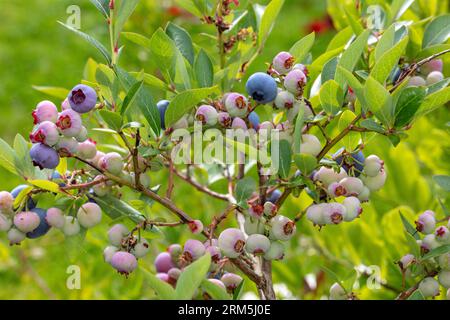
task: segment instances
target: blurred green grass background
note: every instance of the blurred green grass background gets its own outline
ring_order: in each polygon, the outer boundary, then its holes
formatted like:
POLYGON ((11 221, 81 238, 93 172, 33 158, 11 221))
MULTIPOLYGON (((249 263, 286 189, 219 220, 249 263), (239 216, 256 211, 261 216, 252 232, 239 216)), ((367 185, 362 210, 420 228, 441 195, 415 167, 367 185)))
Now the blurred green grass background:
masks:
MULTIPOLYGON (((395 149, 383 138, 375 138, 367 146, 367 154, 376 153, 385 160, 389 174, 387 186, 364 207, 365 213, 359 222, 333 228, 326 228, 320 232, 304 221, 300 225, 297 239, 291 243, 285 261, 274 263, 275 283, 284 283, 293 294, 309 298, 319 298, 326 293, 332 280, 322 275, 321 266, 326 266, 342 276, 348 273, 352 265, 378 265, 381 269, 383 278, 391 281, 394 287, 400 287, 400 276, 393 262, 408 251, 398 213, 399 207, 411 220, 415 213, 427 209, 438 209, 436 197, 446 197, 431 181, 434 174, 449 174, 450 146, 448 130, 449 114, 448 109, 442 108, 416 124, 405 142, 395 149), (307 274, 318 274, 317 289, 305 280, 307 274)), ((70 88, 81 80, 84 66, 88 58, 99 59, 95 52, 84 42, 57 24, 57 20, 65 21, 68 16, 66 9, 75 2, 68 0, 0 0, 0 107, 0 137, 11 143, 16 133, 27 136, 32 126, 31 112, 38 102, 48 97, 32 89, 32 85, 48 85, 70 88)), ((10 248, 4 236, 0 240, 0 299, 140 299, 151 298, 155 295, 144 280, 141 272, 137 271, 128 280, 115 273, 102 259, 102 252, 106 244, 106 231, 109 226, 105 224, 89 232, 83 244, 67 240, 58 232, 52 230, 44 239, 26 242, 19 247, 10 248), (68 290, 66 284, 68 276, 66 270, 69 265, 78 265, 81 269, 81 290, 68 290)), ((257 59, 250 72, 262 68, 277 52, 289 49, 293 43, 308 32, 307 24, 326 16, 326 1, 304 0, 287 0, 285 6, 262 55, 257 59)), ((174 20, 194 34, 203 28, 190 18, 174 17, 169 9, 173 4, 170 0, 158 1, 143 1, 127 26, 128 30, 150 36, 155 28, 165 25, 167 21, 174 20)), ((206 198, 183 184, 177 184, 176 198, 180 205, 195 217, 209 219, 214 213, 222 211, 222 204, 206 198)), ((84 31, 107 43, 106 25, 102 17, 87 0, 75 1, 81 9, 81 26, 84 31)), ((122 62, 131 70, 144 69, 151 72, 148 54, 127 42, 122 62)), ((140 262, 150 268, 157 252, 169 244, 186 239, 190 234, 168 229, 166 239, 153 241, 151 254, 140 262)), ((307 198, 290 200, 282 212, 288 216, 293 216, 308 204, 307 198)), ((22 181, 0 169, 0 190, 9 190, 22 181)), ((388 290, 374 290, 362 289, 361 298, 391 298, 396 295, 388 290)), ((329 31, 319 35, 313 50, 315 56, 324 50, 334 31, 329 31)), ((165 216, 165 211, 156 205, 151 211, 158 216, 165 216)), ((156 176, 155 181, 164 181, 164 176, 156 176)), ((252 285, 246 284, 246 290, 253 290, 252 285)))

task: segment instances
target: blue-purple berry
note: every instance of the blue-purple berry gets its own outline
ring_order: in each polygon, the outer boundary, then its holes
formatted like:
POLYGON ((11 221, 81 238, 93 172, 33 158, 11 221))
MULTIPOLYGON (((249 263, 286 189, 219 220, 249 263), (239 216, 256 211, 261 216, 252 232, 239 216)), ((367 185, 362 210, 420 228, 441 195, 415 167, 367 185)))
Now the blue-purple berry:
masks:
POLYGON ((37 143, 39 144, 34 144, 30 150, 30 156, 34 166, 36 166, 42 169, 54 169, 59 165, 60 159, 58 153, 52 148, 48 146, 41 143, 37 143))
POLYGON ((72 89, 69 94, 67 98, 69 102, 72 109, 77 112, 81 114, 86 113, 90 111, 95 107, 97 100, 97 95, 96 91, 92 88, 88 86, 83 84, 79 84, 72 89))
POLYGON ((269 75, 265 73, 259 72, 252 75, 248 80, 246 84, 246 90, 249 95, 256 101, 262 104, 266 104, 274 101, 278 93, 276 81, 269 75))
POLYGON ((158 112, 159 110, 161 128, 164 130, 166 129, 165 124, 165 114, 168 107, 170 103, 168 100, 162 100, 157 103, 158 112))

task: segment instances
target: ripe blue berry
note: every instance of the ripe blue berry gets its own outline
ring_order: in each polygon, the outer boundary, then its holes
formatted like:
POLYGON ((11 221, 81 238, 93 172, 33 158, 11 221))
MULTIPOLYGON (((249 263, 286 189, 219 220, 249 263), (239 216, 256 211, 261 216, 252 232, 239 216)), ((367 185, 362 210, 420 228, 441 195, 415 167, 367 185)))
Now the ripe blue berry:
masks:
POLYGON ((281 215, 277 215, 270 221, 271 225, 270 236, 272 240, 276 240, 287 241, 293 237, 291 236, 294 236, 296 232, 296 227, 295 222, 286 217, 281 215))
POLYGON ((81 114, 86 113, 90 111, 95 107, 97 100, 97 95, 96 91, 87 85, 79 84, 72 89, 69 94, 67 98, 69 102, 72 109, 77 112, 81 114))
POLYGON ((122 171, 123 167, 123 163, 122 156, 119 154, 115 152, 110 152, 112 153, 107 153, 99 162, 100 168, 109 172, 114 175, 119 175, 122 171))
POLYGON ((273 69, 276 71, 280 74, 284 74, 290 71, 294 65, 295 59, 290 53, 286 52, 281 52, 277 54, 273 60, 273 69))
POLYGON ((269 260, 282 260, 284 256, 285 252, 285 248, 284 244, 278 241, 272 241, 269 249, 264 255, 264 259, 269 260))
POLYGON ((58 153, 53 149, 43 144, 39 143, 40 144, 34 144, 30 150, 30 156, 33 162, 33 165, 38 167, 41 169, 54 169, 58 166, 60 159, 58 153))
POLYGON ((157 273, 166 273, 171 269, 175 267, 174 263, 173 263, 171 255, 167 252, 166 252, 159 253, 154 262, 155 268, 157 273))
POLYGON ((200 121, 203 125, 207 125, 214 126, 217 122, 218 118, 218 114, 216 109, 213 107, 209 105, 203 105, 198 108, 195 116, 196 120, 200 121))
POLYGON ((248 94, 256 101, 262 104, 273 102, 275 100, 278 91, 276 81, 272 77, 265 73, 259 72, 252 75, 248 80, 246 84, 246 89, 248 94))
POLYGON ((170 103, 168 100, 162 100, 157 103, 158 112, 159 110, 161 128, 164 130, 166 129, 165 124, 165 114, 168 107, 170 103))
POLYGON ((283 193, 279 190, 277 189, 273 191, 269 196, 267 200, 268 201, 274 204, 276 204, 276 203, 281 196, 282 194, 283 193))
POLYGON ((360 175, 364 168, 365 157, 361 151, 347 155, 348 154, 344 154, 345 149, 341 147, 332 157, 336 162, 338 164, 343 167, 346 172, 353 175, 357 177, 360 175))
POLYGON ((59 229, 63 228, 65 222, 65 218, 63 213, 60 209, 56 208, 49 208, 47 211, 46 219, 47 223, 51 226, 59 229))
POLYGON ((10 193, 5 191, 1 191, 0 194, 0 213, 2 213, 8 215, 12 213, 13 211, 14 198, 13 194, 10 193))
POLYGON ((242 252, 244 248, 245 244, 245 237, 243 233, 239 229, 233 228, 229 228, 221 232, 218 239, 218 243, 220 248, 224 255, 230 258, 237 258, 242 252))
POLYGON ((83 204, 79 209, 77 213, 77 218, 81 226, 87 229, 93 227, 97 225, 101 222, 102 216, 102 212, 101 208, 95 203, 90 202, 83 204))
POLYGON ((44 121, 39 123, 30 135, 30 141, 33 143, 41 143, 45 144, 49 146, 53 146, 59 141, 60 135, 57 126, 52 122, 48 121, 44 121))
POLYGON ((36 108, 33 112, 32 115, 34 119, 34 124, 36 124, 40 123, 44 121, 49 121, 55 123, 56 123, 58 116, 58 111, 56 106, 50 101, 43 101, 38 104, 36 108))
POLYGON ((269 250, 271 243, 269 239, 265 236, 261 234, 253 234, 248 237, 245 245, 245 249, 248 253, 256 255, 263 255, 269 250))
POLYGON ((301 96, 303 93, 303 91, 307 81, 306 75, 299 69, 294 69, 287 74, 284 81, 284 86, 288 91, 297 96, 301 96))
POLYGON ((71 236, 78 235, 81 230, 80 225, 77 218, 71 216, 67 216, 66 215, 65 220, 62 230, 65 235, 70 237, 71 236))
POLYGON ((116 269, 119 273, 124 275, 128 275, 132 272, 137 268, 137 262, 136 257, 131 254, 127 252, 125 252, 119 251, 114 254, 111 259, 111 263, 112 267, 116 269))
POLYGON ((259 116, 256 112, 252 111, 248 116, 248 119, 250 124, 250 128, 253 128, 254 130, 258 130, 260 124, 260 120, 259 116))
POLYGON ((81 132, 82 128, 82 121, 80 115, 76 112, 70 109, 64 111, 59 114, 58 119, 56 123, 57 126, 60 130, 63 135, 67 137, 75 137, 81 132))
POLYGON ((200 241, 192 239, 188 239, 185 243, 183 250, 183 259, 187 262, 189 263, 198 259, 202 256, 204 255, 206 250, 204 245, 200 241))
POLYGON ((109 243, 114 246, 119 247, 121 246, 123 238, 128 235, 129 231, 127 227, 122 224, 115 224, 115 225, 111 227, 108 231, 108 235, 109 243))
POLYGON ((296 100, 293 94, 288 91, 279 91, 277 95, 275 101, 275 106, 279 109, 292 109, 296 100))
POLYGON ((38 227, 40 223, 40 219, 39 215, 35 212, 31 211, 24 211, 26 212, 21 212, 15 215, 14 218, 14 226, 20 231, 24 233, 30 232, 34 230, 38 227))
POLYGON ((420 282, 418 289, 422 294, 425 298, 432 297, 439 295, 439 284, 435 279, 431 277, 427 277, 420 282))
POLYGON ((221 278, 220 280, 223 282, 226 288, 229 293, 233 293, 236 288, 240 285, 243 280, 244 279, 240 276, 236 274, 232 273, 225 273, 221 278))
POLYGON ((232 119, 228 112, 219 112, 218 115, 218 121, 221 126, 225 128, 227 128, 231 127, 232 121, 232 119))
POLYGON ((36 213, 39 216, 40 222, 37 228, 30 232, 26 233, 27 238, 34 239, 38 238, 44 235, 49 231, 51 227, 47 222, 46 218, 47 214, 46 210, 44 210, 39 208, 35 208, 31 210, 36 213))

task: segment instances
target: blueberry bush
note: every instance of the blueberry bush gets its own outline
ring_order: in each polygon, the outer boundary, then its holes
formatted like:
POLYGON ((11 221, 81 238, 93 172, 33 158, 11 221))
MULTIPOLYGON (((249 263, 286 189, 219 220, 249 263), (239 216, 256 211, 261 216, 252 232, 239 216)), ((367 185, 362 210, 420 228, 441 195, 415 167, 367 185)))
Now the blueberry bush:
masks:
MULTIPOLYGON (((90 229, 109 223, 102 259, 131 283, 138 271, 160 299, 241 299, 244 289, 254 290, 261 299, 276 299, 274 273, 284 275, 288 284, 294 275, 282 267, 285 260, 301 251, 316 250, 333 261, 335 250, 358 252, 349 242, 365 242, 368 251, 380 245, 368 237, 368 227, 380 227, 382 237, 401 240, 411 252, 401 252, 395 241, 390 252, 387 281, 364 266, 364 261, 336 261, 346 273, 323 266, 314 281, 330 278, 327 297, 337 300, 367 298, 364 292, 379 284, 393 299, 450 298, 450 246, 448 198, 450 179, 446 174, 434 176, 434 182, 445 194, 429 201, 430 208, 415 219, 409 208, 396 208, 382 218, 372 214, 365 220, 364 209, 376 205, 387 180, 409 157, 400 153, 386 161, 372 149, 399 150, 416 123, 438 111, 448 118, 449 87, 448 70, 450 20, 444 1, 434 2, 424 11, 422 1, 328 1, 328 22, 339 30, 322 53, 313 55, 317 35, 313 31, 288 48, 283 48, 258 71, 250 72, 266 46, 271 32, 283 8, 284 0, 272 0, 263 4, 236 0, 178 1, 180 8, 208 31, 200 42, 185 28, 172 22, 148 35, 123 31, 126 23, 141 4, 139 0, 91 0, 100 13, 109 36, 108 45, 63 22, 62 27, 87 41, 98 54, 99 60, 89 59, 82 82, 70 88, 38 87, 53 99, 40 102, 32 113, 29 138, 18 134, 11 146, 2 139, 1 167, 24 180, 21 186, 0 193, 0 228, 12 246, 34 241, 55 228, 81 248, 90 229), (141 47, 150 57, 156 72, 130 71, 121 63, 128 48, 125 43, 141 47), (193 189, 202 196, 204 207, 186 207, 181 204, 193 189), (299 235, 319 232, 312 242, 300 241, 299 235), (320 245, 320 234, 331 229, 332 237, 324 238, 328 245, 320 245), (187 230, 192 236, 179 242, 176 234, 187 230), (148 255, 154 259, 153 268, 142 262, 148 255), (156 184, 153 177, 164 174, 164 179, 156 184), (179 194, 182 183, 191 187, 179 194), (156 214, 155 207, 163 208, 164 215, 156 214), (360 224, 357 230, 346 227, 360 224), (166 250, 155 252, 163 244, 166 250)), ((428 192, 422 183, 413 192, 428 192)), ((404 192, 401 180, 394 192, 404 192)), ((296 263, 308 265, 307 256, 296 263)))

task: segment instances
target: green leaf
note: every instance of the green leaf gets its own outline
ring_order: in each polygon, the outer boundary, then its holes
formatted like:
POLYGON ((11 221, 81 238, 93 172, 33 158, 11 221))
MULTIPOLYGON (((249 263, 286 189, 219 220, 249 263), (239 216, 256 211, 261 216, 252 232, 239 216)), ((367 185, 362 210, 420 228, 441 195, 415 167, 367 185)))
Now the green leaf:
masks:
POLYGON ((421 105, 418 112, 418 115, 423 115, 428 113, 445 104, 449 101, 450 101, 450 87, 447 87, 443 89, 433 93, 427 96, 421 105))
POLYGON ((438 17, 428 24, 425 30, 422 44, 422 48, 426 48, 435 45, 443 43, 449 38, 450 34, 450 14, 446 14, 438 17))
POLYGON ((15 162, 15 158, 16 156, 15 152, 4 140, 0 138, 0 149, 2 150, 0 153, 0 166, 1 166, 12 173, 17 175, 18 174, 16 170, 15 162))
POLYGON ((307 176, 308 175, 317 167, 318 163, 316 157, 313 156, 308 154, 295 154, 294 157, 294 161, 296 165, 303 175, 307 176))
POLYGON ((140 34, 131 32, 123 32, 122 31, 121 36, 130 41, 144 48, 150 49, 151 44, 151 40, 148 38, 140 34))
POLYGON ((33 190, 33 187, 32 186, 28 186, 23 189, 19 193, 14 200, 13 208, 19 208, 22 203, 28 198, 28 194, 33 190))
POLYGON ((260 23, 258 35, 258 42, 260 45, 264 43, 268 37, 274 25, 284 3, 284 0, 272 0, 265 9, 260 23))
POLYGON ((279 141, 278 155, 278 159, 274 159, 276 164, 278 165, 278 173, 281 178, 286 179, 289 177, 292 159, 292 154, 291 147, 289 141, 283 139, 279 141))
MULTIPOLYGON (((102 208, 103 212, 109 216, 113 220, 124 217, 128 218, 136 223, 140 223, 145 219, 141 213, 123 201, 120 200, 116 197, 112 195, 107 195, 103 197, 92 196, 98 205, 102 208)), ((154 226, 151 230, 157 230, 154 226)))
POLYGON ((405 37, 393 47, 387 51, 381 56, 379 60, 375 65, 370 74, 372 77, 382 84, 384 83, 391 73, 395 66, 397 66, 400 58, 405 51, 407 45, 409 41, 409 37, 405 37))
POLYGON ((130 75, 135 78, 140 75, 142 75, 142 76, 144 83, 150 87, 160 90, 165 91, 169 91, 169 88, 167 84, 156 76, 146 73, 141 74, 141 72, 130 72, 130 75))
POLYGON ((65 99, 69 93, 69 90, 64 88, 59 87, 43 86, 32 86, 33 88, 34 89, 38 91, 46 94, 53 97, 60 99, 65 99))
POLYGON ((450 176, 444 175, 436 175, 434 176, 433 177, 434 181, 442 188, 446 191, 449 192, 450 192, 450 176))
POLYGON ((150 49, 151 51, 152 57, 155 61, 155 65, 161 70, 168 81, 169 81, 171 77, 170 74, 175 70, 176 60, 176 47, 174 43, 170 37, 159 27, 154 33, 151 39, 150 49))
POLYGON ((111 64, 112 60, 111 59, 110 54, 106 48, 98 41, 94 38, 89 35, 59 21, 57 22, 69 30, 73 32, 82 38, 89 43, 94 47, 100 52, 107 62, 109 64, 111 64))
POLYGON ((169 22, 166 28, 166 32, 169 37, 175 42, 176 46, 187 61, 192 65, 194 64, 194 59, 195 55, 191 37, 187 31, 179 26, 171 22, 169 22))
POLYGON ((184 269, 179 278, 176 287, 177 299, 182 300, 190 300, 193 298, 194 294, 201 284, 205 278, 207 274, 210 267, 211 260, 211 256, 208 254, 206 254, 194 262, 184 269))
POLYGON ((109 8, 109 0, 90 0, 90 1, 98 10, 105 18, 108 18, 110 9, 109 8))
POLYGON ((305 57, 306 58, 313 46, 315 41, 315 32, 313 32, 308 35, 304 37, 294 44, 289 51, 291 54, 295 59, 295 61, 300 63, 304 61, 305 57))
POLYGON ((60 189, 58 184, 51 181, 45 180, 28 180, 29 183, 41 189, 55 193, 61 193, 60 189))
POLYGON ((369 130, 380 133, 385 133, 385 131, 383 127, 378 123, 374 121, 375 120, 368 118, 370 119, 365 119, 360 122, 360 126, 369 130))
POLYGON ((394 46, 395 30, 395 25, 391 25, 383 34, 376 47, 374 53, 376 63, 377 62, 381 59, 382 55, 394 46))
POLYGON ((241 281, 238 286, 234 291, 233 296, 233 300, 239 300, 239 298, 240 298, 243 291, 245 280, 245 279, 241 281))
POLYGON ((230 300, 230 295, 223 288, 207 279, 204 279, 201 284, 202 289, 207 292, 210 297, 215 300, 230 300))
POLYGON ((399 19, 408 9, 414 2, 416 0, 394 0, 391 5, 392 20, 395 21, 399 19))
POLYGON ((99 113, 100 115, 110 128, 118 132, 122 126, 123 119, 122 118, 120 114, 107 110, 100 110, 99 113))
POLYGON ((247 201, 257 189, 257 187, 256 183, 253 178, 249 177, 245 177, 237 182, 236 184, 235 191, 235 195, 237 203, 240 207, 247 208, 247 201))
POLYGON ((293 151, 294 153, 298 153, 300 152, 301 142, 302 132, 303 128, 304 120, 305 107, 308 107, 304 101, 300 101, 299 103, 303 105, 299 107, 299 112, 297 115, 294 132, 293 139, 293 151))
POLYGON ((213 65, 209 57, 205 51, 202 48, 199 52, 194 64, 195 76, 200 87, 211 87, 213 84, 214 76, 213 65))
MULTIPOLYGON (((352 131, 348 133, 345 137, 343 137, 341 141, 346 150, 352 151, 356 148, 359 142, 360 136, 360 134, 352 131)), ((349 110, 345 110, 340 116, 338 124, 338 128, 341 133, 346 128, 352 123, 352 122, 356 117, 356 116, 353 112, 349 110)))
POLYGON ((387 125, 391 124, 394 116, 392 105, 392 98, 387 90, 376 80, 373 77, 369 76, 366 82, 364 90, 365 95, 368 106, 370 111, 374 113, 381 122, 387 125))
POLYGON ((144 275, 144 277, 148 282, 150 286, 156 293, 161 300, 175 300, 177 299, 177 295, 175 290, 173 289, 171 285, 161 280, 145 268, 140 265, 140 269, 144 275))
POLYGON ((120 34, 125 24, 130 17, 134 11, 136 7, 139 2, 139 0, 121 0, 120 3, 120 7, 119 5, 118 12, 116 7, 115 11, 116 10, 118 13, 116 17, 115 16, 114 33, 115 37, 114 38, 116 42, 119 38, 120 34))
POLYGON ((327 52, 328 51, 343 47, 349 42, 353 35, 353 31, 350 26, 347 27, 339 31, 330 42, 327 48, 327 52))
MULTIPOLYGON (((356 38, 356 39, 343 53, 339 61, 338 66, 343 68, 351 72, 353 71, 357 64, 365 48, 366 48, 368 39, 371 31, 370 30, 366 30, 356 38)), ((346 82, 344 77, 342 77, 341 73, 336 73, 335 79, 341 88, 345 88, 346 82)))
POLYGON ((450 252, 450 244, 446 244, 436 248, 430 251, 422 257, 422 260, 426 260, 434 258, 450 252))
POLYGON ((363 86, 357 78, 349 71, 340 66, 338 66, 335 74, 339 73, 344 77, 349 87, 351 87, 355 94, 355 95, 362 105, 363 106, 363 110, 366 111, 367 109, 367 105, 364 93, 364 88, 363 86))
POLYGON ((339 62, 339 58, 335 57, 334 58, 330 60, 324 65, 321 75, 321 82, 324 83, 330 80, 334 80, 336 72, 337 67, 339 62))
POLYGON ((19 133, 15 137, 14 142, 15 160, 16 170, 22 177, 27 178, 34 178, 36 170, 32 163, 31 158, 29 154, 29 144, 19 133))
POLYGON ((218 91, 218 87, 216 85, 215 87, 195 89, 187 90, 176 95, 172 100, 166 112, 165 121, 166 127, 170 127, 173 124, 180 120, 183 116, 189 112, 200 102, 218 91))
POLYGON ((426 94, 426 89, 419 87, 406 87, 401 93, 395 107, 395 127, 400 128, 410 123, 414 117, 421 104, 425 98, 426 94))
POLYGON ((405 231, 417 240, 420 240, 420 237, 417 231, 409 222, 404 216, 401 212, 399 212, 401 220, 405 229, 405 231))
POLYGON ((426 300, 422 293, 418 289, 416 290, 409 296, 407 300, 426 300))
POLYGON ((139 92, 143 85, 144 81, 140 81, 133 84, 133 85, 128 92, 127 95, 123 101, 122 106, 120 110, 120 114, 123 115, 124 115, 128 108, 134 101, 136 97, 138 92, 139 92))
POLYGON ((325 83, 322 86, 319 93, 319 97, 321 105, 325 112, 329 114, 334 114, 338 113, 341 109, 344 97, 344 94, 338 83, 334 80, 330 80, 325 83))

